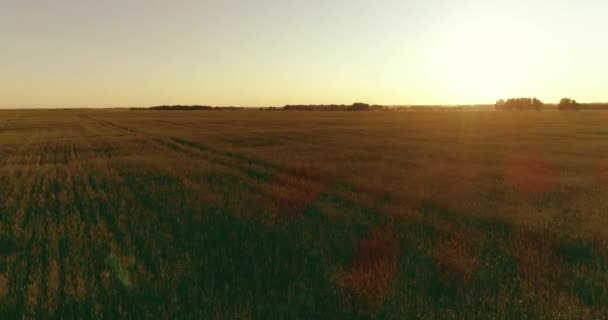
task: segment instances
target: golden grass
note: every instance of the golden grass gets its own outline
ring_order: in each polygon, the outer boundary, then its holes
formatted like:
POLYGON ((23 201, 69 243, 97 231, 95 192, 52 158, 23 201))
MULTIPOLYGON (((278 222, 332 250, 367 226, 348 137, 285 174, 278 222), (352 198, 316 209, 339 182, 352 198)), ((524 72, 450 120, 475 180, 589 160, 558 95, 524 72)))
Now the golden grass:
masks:
POLYGON ((399 248, 399 244, 393 232, 387 228, 380 228, 370 231, 369 235, 358 244, 353 253, 352 261, 350 267, 337 276, 337 284, 341 287, 353 292, 357 297, 364 300, 372 307, 376 308, 380 306, 390 289, 398 269, 399 248))
POLYGON ((540 234, 526 233, 521 232, 515 235, 511 243, 511 251, 517 263, 517 268, 523 279, 531 284, 539 290, 558 291, 563 289, 568 280, 566 260, 556 254, 553 242, 540 234))
POLYGON ((466 287, 467 283, 471 280, 477 270, 480 263, 480 247, 485 241, 481 235, 473 230, 460 228, 447 225, 444 223, 439 222, 436 224, 439 228, 441 237, 435 241, 437 242, 432 249, 432 254, 437 269, 448 283, 454 283, 461 287, 466 287))
POLYGON ((602 185, 608 187, 608 160, 604 160, 600 161, 597 167, 597 175, 599 180, 602 185))
POLYGON ((608 245, 608 147, 605 128, 608 112, 559 113, 429 112, 412 113, 278 112, 249 111, 229 112, 183 112, 104 110, 43 111, 0 111, 0 316, 11 319, 26 316, 59 317, 64 313, 103 318, 132 318, 142 314, 174 319, 182 316, 264 318, 273 310, 279 318, 321 318, 330 312, 337 318, 349 318, 363 304, 372 306, 370 317, 397 317, 393 310, 405 310, 405 318, 436 318, 444 314, 459 318, 538 318, 543 312, 556 317, 596 318, 608 311, 605 303, 608 245), (118 257, 112 268, 107 261, 111 253, 118 257), (344 294, 357 298, 343 305, 344 294))
POLYGON ((555 174, 549 163, 537 154, 533 153, 516 154, 512 156, 505 166, 505 178, 513 188, 523 193, 538 196, 549 191, 554 184, 555 174))

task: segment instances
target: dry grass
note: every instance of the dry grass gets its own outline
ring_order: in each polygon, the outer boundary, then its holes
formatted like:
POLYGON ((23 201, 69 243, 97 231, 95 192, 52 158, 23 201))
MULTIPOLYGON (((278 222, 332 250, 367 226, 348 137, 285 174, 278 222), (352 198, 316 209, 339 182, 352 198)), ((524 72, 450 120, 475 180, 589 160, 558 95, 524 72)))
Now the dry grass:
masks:
POLYGON ((600 162, 599 163, 597 167, 597 175, 601 184, 604 186, 608 187, 608 160, 604 160, 600 162))
POLYGON ((535 153, 527 154, 516 154, 509 160, 505 166, 505 178, 511 185, 515 189, 523 193, 536 196, 541 195, 549 191, 553 185, 555 174, 548 162, 535 153))
POLYGON ((483 235, 479 235, 473 230, 461 229, 450 227, 442 228, 441 236, 431 251, 437 268, 444 280, 455 284, 460 287, 466 287, 468 283, 472 278, 477 270, 480 263, 480 244, 484 243, 483 235))
POLYGON ((270 318, 430 318, 600 318, 608 312, 608 240, 608 164, 605 126, 608 112, 557 113, 431 112, 386 113, 306 112, 183 112, 106 110, 0 111, 0 317, 5 318, 270 318))
POLYGON ((354 250, 351 264, 349 268, 338 275, 337 282, 339 286, 348 290, 353 293, 359 298, 367 302, 371 307, 375 308, 379 307, 390 289, 398 269, 399 249, 399 244, 393 232, 387 228, 378 228, 371 231, 367 237, 360 242, 354 250))

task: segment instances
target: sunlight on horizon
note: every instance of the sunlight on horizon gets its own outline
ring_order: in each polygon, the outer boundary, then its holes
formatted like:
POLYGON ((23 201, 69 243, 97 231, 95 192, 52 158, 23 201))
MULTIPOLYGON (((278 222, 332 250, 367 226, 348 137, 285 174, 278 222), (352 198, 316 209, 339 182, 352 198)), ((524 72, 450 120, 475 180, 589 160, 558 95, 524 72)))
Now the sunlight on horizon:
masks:
POLYGON ((443 92, 457 102, 466 103, 490 103, 495 99, 502 97, 532 94, 535 82, 543 79, 533 79, 535 72, 542 72, 544 77, 551 75, 553 70, 539 70, 534 66, 535 55, 534 44, 529 39, 517 39, 517 35, 521 33, 521 30, 509 30, 515 27, 507 24, 496 24, 492 21, 482 20, 475 23, 468 21, 459 22, 453 21, 452 32, 438 35, 432 48, 432 53, 428 55, 429 63, 429 74, 438 92, 443 92), (529 49, 522 51, 522 47, 529 49))

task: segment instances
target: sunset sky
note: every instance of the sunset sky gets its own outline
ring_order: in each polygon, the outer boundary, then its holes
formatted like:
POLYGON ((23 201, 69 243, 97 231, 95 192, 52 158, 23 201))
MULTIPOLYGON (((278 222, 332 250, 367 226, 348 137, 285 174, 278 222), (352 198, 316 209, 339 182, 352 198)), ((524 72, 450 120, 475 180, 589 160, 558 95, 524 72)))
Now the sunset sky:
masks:
POLYGON ((383 104, 436 104, 493 103, 498 97, 535 96, 546 102, 554 102, 567 95, 585 102, 608 101, 608 0, 511 0, 507 1, 403 0, 178 0, 174 1, 138 0, 0 0, 0 107, 124 107, 166 104, 195 104, 259 106, 318 103, 351 103, 355 101, 383 104))

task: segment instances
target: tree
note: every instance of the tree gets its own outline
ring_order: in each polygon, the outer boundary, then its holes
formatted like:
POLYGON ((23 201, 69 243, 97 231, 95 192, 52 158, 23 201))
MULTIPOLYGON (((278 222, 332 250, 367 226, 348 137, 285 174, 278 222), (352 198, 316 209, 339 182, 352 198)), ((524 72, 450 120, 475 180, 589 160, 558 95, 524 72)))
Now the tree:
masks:
POLYGON ((558 106, 558 109, 562 111, 578 111, 579 109, 579 105, 577 101, 573 99, 567 98, 562 98, 558 106))
POLYGON ((506 100, 501 99, 496 102, 496 110, 508 110, 506 111, 515 110, 521 111, 526 110, 535 110, 540 111, 544 106, 543 102, 536 98, 514 98, 506 100))
POLYGON ((497 110, 504 110, 505 106, 505 101, 504 99, 500 99, 496 101, 495 108, 497 110))
POLYGON ((539 111, 544 107, 544 103, 538 99, 537 98, 533 98, 532 101, 532 108, 538 111, 539 111))

